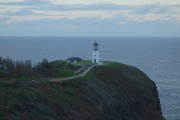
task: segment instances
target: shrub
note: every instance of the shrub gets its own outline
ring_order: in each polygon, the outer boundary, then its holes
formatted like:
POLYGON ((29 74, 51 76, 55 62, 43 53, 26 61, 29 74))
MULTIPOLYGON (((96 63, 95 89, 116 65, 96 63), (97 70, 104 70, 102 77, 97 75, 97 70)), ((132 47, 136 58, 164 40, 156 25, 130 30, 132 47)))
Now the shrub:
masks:
POLYGON ((66 87, 68 88, 64 88, 63 91, 67 94, 71 96, 75 96, 76 92, 75 94, 74 88, 70 87, 66 87))
POLYGON ((12 84, 13 87, 21 87, 21 83, 18 81, 13 81, 12 84))
POLYGON ((0 70, 0 75, 8 75, 10 73, 4 70, 0 70))
POLYGON ((36 107, 37 112, 43 116, 53 117, 54 118, 58 120, 59 120, 59 118, 57 114, 49 107, 44 104, 38 104, 36 107))
POLYGON ((22 102, 19 102, 15 99, 13 102, 13 108, 17 110, 17 111, 24 112, 24 109, 21 103, 22 102))
POLYGON ((58 111, 59 109, 62 114, 63 115, 67 116, 69 112, 69 109, 63 105, 62 104, 62 103, 58 101, 54 103, 55 105, 56 107, 57 105, 58 111))
POLYGON ((38 90, 34 88, 28 87, 23 87, 21 88, 20 88, 16 90, 16 94, 17 98, 18 98, 25 101, 35 103, 46 103, 47 102, 47 98, 45 94, 38 90))
POLYGON ((80 85, 80 84, 84 82, 84 78, 83 80, 84 77, 80 77, 76 78, 68 80, 62 82, 62 86, 63 85, 66 87, 76 87, 80 85))
POLYGON ((6 88, 6 83, 2 82, 0 82, 0 88, 6 88))
POLYGON ((20 81, 24 81, 33 80, 40 79, 44 79, 45 77, 41 75, 33 75, 31 76, 23 76, 15 78, 15 80, 20 81))
POLYGON ((12 114, 14 114, 14 100, 10 99, 8 102, 8 104, 6 109, 7 113, 12 114))

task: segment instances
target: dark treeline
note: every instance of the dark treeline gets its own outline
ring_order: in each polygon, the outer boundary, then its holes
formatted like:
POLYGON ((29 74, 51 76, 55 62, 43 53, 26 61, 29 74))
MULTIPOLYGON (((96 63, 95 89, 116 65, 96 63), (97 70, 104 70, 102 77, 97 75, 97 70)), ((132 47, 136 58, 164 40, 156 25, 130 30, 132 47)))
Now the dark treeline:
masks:
POLYGON ((30 60, 23 60, 25 61, 21 60, 20 61, 16 60, 11 60, 13 59, 6 57, 8 58, 4 58, 0 57, 0 70, 11 71, 18 69, 28 69, 37 68, 41 69, 42 68, 46 68, 47 64, 48 64, 48 60, 46 59, 44 59, 40 62, 36 64, 32 64, 32 61, 30 60))
POLYGON ((65 61, 61 60, 57 60, 48 62, 48 60, 44 58, 40 62, 32 64, 32 61, 30 60, 14 60, 9 58, 3 59, 5 58, 0 57, 0 80, 10 80, 14 79, 19 80, 29 80, 45 78, 57 78, 71 76, 75 74, 77 70, 78 70, 82 67, 80 66, 74 65, 65 61))

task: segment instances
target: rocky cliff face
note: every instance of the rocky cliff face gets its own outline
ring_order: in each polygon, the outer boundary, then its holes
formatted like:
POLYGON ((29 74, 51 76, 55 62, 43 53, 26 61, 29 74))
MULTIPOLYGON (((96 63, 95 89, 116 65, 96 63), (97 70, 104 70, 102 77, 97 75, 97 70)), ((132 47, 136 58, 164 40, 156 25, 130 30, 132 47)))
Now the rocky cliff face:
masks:
POLYGON ((87 75, 78 78, 65 81, 61 83, 41 82, 33 82, 28 84, 24 84, 16 82, 12 83, 0 83, 1 88, 0 91, 1 96, 0 103, 0 118, 2 119, 35 120, 164 120, 161 112, 160 101, 158 97, 158 92, 155 83, 146 76, 143 72, 136 68, 131 66, 125 65, 118 63, 112 63, 105 66, 100 66, 94 67, 87 75))

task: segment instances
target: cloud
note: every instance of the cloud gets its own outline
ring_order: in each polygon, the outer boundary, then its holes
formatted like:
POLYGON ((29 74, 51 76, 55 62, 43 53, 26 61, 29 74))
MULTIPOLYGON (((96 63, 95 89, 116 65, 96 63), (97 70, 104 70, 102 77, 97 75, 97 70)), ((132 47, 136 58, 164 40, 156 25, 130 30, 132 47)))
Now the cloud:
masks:
POLYGON ((10 2, 0 3, 0 5, 7 5, 20 6, 48 6, 52 4, 52 3, 48 1, 34 0, 26 0, 22 2, 10 2))
POLYGON ((134 9, 132 13, 137 14, 146 14, 154 12, 154 10, 160 7, 160 5, 158 4, 151 4, 149 5, 145 5, 137 7, 135 11, 134 9))
MULTIPOLYGON (((175 9, 176 9, 180 8, 180 7, 176 5, 177 6, 163 6, 159 4, 140 5, 123 5, 105 4, 94 4, 86 5, 80 4, 68 5, 58 4, 60 5, 52 4, 52 3, 48 1, 34 0, 27 0, 23 2, 16 2, 0 3, 0 5, 15 5, 23 6, 30 10, 43 11, 92 11, 101 10, 108 11, 127 10, 132 11, 131 14, 176 14, 179 12, 175 10, 173 12, 172 8, 175 9)), ((180 15, 180 10, 179 13, 180 15)))
MULTIPOLYGON (((1 15, 9 16, 12 19, 7 22, 11 22, 19 20, 20 21, 29 20, 44 19, 58 19, 67 18, 72 20, 81 17, 93 17, 93 18, 97 17, 101 17, 101 19, 108 18, 112 18, 117 15, 122 15, 127 16, 128 20, 139 21, 146 21, 151 20, 149 21, 162 20, 166 20, 171 18, 172 16, 169 15, 176 14, 175 18, 177 18, 177 14, 180 13, 180 8, 178 12, 178 10, 179 6, 163 6, 159 4, 141 5, 134 6, 126 5, 121 5, 105 4, 101 4, 81 5, 83 4, 75 5, 59 5, 49 4, 49 6, 43 6, 43 3, 42 6, 28 6, 12 11, 11 9, 5 12, 0 14, 1 15), (18 16, 22 16, 23 17, 18 17, 18 16)), ((50 3, 48 1, 36 0, 26 0, 22 3, 27 3, 31 2, 36 3, 42 2, 46 2, 50 3)), ((119 24, 123 24, 125 22, 119 22, 119 24)))
MULTIPOLYGON (((128 10, 132 9, 133 6, 127 6, 129 5, 125 6, 121 5, 105 4, 97 4, 85 5, 81 4, 71 5, 64 5, 62 4, 56 5, 46 1, 47 2, 43 1, 39 1, 40 2, 29 2, 13 3, 7 3, 5 4, 7 5, 15 6, 17 5, 25 7, 29 9, 37 10, 42 11, 80 11, 101 10, 128 10), (41 4, 41 2, 45 3, 43 4, 41 4)), ((1 3, 0 3, 0 5, 2 5, 6 3, 1 3)))
POLYGON ((87 5, 79 4, 68 5, 56 4, 52 4, 51 2, 42 0, 25 0, 22 2, 18 2, 0 3, 0 7, 2 6, 0 14, 0 35, 29 35, 48 35, 52 36, 54 35, 59 36, 64 36, 69 35, 73 36, 78 35, 95 35, 120 36, 137 36, 159 35, 163 35, 163 32, 170 36, 174 35, 179 36, 176 31, 180 31, 180 6, 177 5, 165 6, 159 4, 139 5, 125 5, 103 4, 91 4, 87 5))
MULTIPOLYGON (((16 20, 8 23, 7 24, 23 26, 33 26, 33 25, 37 26, 38 24, 43 26, 50 25, 55 27, 59 26, 63 27, 62 26, 70 25, 76 27, 100 27, 104 28, 108 27, 127 26, 148 26, 146 27, 153 26, 157 26, 161 27, 166 26, 170 25, 171 27, 180 26, 180 24, 178 24, 174 21, 177 21, 177 18, 174 16, 160 16, 156 18, 156 16, 155 16, 152 21, 152 17, 152 16, 145 15, 147 16, 138 16, 126 15, 116 14, 110 18, 103 18, 102 20, 101 16, 87 17, 83 17, 69 18, 65 17, 59 18, 42 18, 38 16, 37 15, 37 19, 27 20, 29 19, 24 19, 23 21, 19 21, 14 18, 6 17, 1 17, 0 21, 1 20, 5 21, 8 20, 14 19, 16 20), (148 16, 149 17, 151 18, 151 20, 148 20, 148 16), (168 24, 166 25, 165 24, 166 22, 168 24), (163 22, 164 24, 162 24, 163 22)), ((21 16, 20 17, 21 19, 21 16)))
POLYGON ((11 18, 9 17, 0 17, 0 22, 5 22, 11 18))
MULTIPOLYGON (((11 35, 26 35, 26 36, 30 35, 55 36, 89 36, 93 35, 98 36, 154 36, 152 35, 159 36, 172 36, 174 35, 179 36, 178 30, 179 32, 180 28, 180 25, 178 25, 174 23, 175 19, 172 18, 172 19, 164 21, 165 20, 147 21, 137 22, 133 20, 127 20, 129 19, 123 16, 115 16, 111 19, 102 19, 99 17, 81 17, 74 19, 62 18, 64 19, 39 19, 30 21, 16 22, 18 21, 14 22, 8 24, 4 27, 0 29, 0 35, 6 34, 10 32, 11 32, 11 35), (124 24, 119 24, 121 22, 124 24), (11 28, 12 29, 7 29, 7 28, 11 28), (10 30, 9 32, 7 31, 10 30)), ((0 23, 0 27, 1 25, 3 23, 0 23)))
POLYGON ((131 9, 132 6, 127 6, 129 5, 125 6, 121 5, 107 4, 98 4, 84 5, 81 4, 77 5, 67 5, 62 7, 62 5, 60 5, 62 11, 67 11, 82 10, 86 11, 93 10, 127 10, 131 9))
POLYGON ((67 4, 65 5, 74 4, 86 4, 101 3, 109 3, 119 5, 142 5, 149 4, 158 3, 162 5, 175 5, 180 4, 179 0, 53 0, 51 1, 57 4, 59 3, 62 4, 67 4))
POLYGON ((9 11, 5 13, 1 14, 2 15, 10 15, 23 16, 21 15, 25 16, 23 15, 29 15, 33 13, 29 10, 24 8, 24 9, 19 10, 21 11, 12 12, 14 11, 9 11))
MULTIPOLYGON (((179 11, 174 12, 176 11, 172 11, 172 8, 177 9, 179 9, 179 6, 173 5, 175 6, 171 5, 173 6, 163 6, 159 4, 151 4, 147 5, 143 5, 134 7, 135 9, 132 10, 131 14, 177 14, 178 12, 179 11)), ((180 10, 179 13, 180 15, 180 10)))

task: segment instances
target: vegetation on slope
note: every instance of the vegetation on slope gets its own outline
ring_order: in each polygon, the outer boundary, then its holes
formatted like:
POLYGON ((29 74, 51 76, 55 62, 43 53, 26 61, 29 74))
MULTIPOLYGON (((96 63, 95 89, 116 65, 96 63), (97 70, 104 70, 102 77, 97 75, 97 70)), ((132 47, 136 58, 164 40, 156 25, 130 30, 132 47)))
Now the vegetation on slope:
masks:
POLYGON ((80 67, 80 66, 69 64, 71 63, 66 63, 65 61, 59 60, 54 61, 50 62, 49 63, 47 59, 44 59, 40 62, 34 65, 31 64, 33 63, 29 60, 21 61, 15 61, 9 58, 3 59, 1 56, 0 59, 0 80, 13 80, 11 79, 18 80, 30 80, 46 78, 57 78, 70 76, 74 75, 75 71, 76 71, 81 68, 80 67))
POLYGON ((98 66, 93 68, 89 73, 82 77, 77 78, 61 82, 37 82, 19 83, 21 82, 6 83, 0 82, 0 120, 11 120, 15 119, 30 120, 94 120, 159 120, 164 120, 161 114, 161 110, 158 95, 157 89, 154 82, 149 79, 145 74, 136 68, 131 66, 125 65, 118 63, 111 63, 106 66, 98 66))

